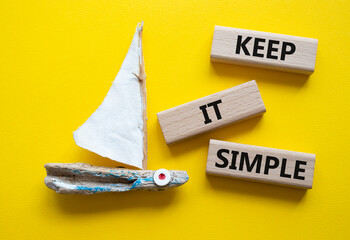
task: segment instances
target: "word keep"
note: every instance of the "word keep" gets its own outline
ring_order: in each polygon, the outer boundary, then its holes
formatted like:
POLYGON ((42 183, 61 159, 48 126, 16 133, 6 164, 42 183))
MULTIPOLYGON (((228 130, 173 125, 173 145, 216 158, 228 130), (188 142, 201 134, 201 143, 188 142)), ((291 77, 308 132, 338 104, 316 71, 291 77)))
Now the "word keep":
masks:
POLYGON ((242 65, 252 66, 299 73, 306 74, 310 74, 314 71, 318 41, 319 40, 314 39, 262 32, 227 27, 215 26, 214 34, 211 53, 211 60, 213 61, 231 63, 242 65))
POLYGON ((255 81, 250 81, 234 87, 193 101, 161 112, 157 113, 158 119, 165 139, 168 145, 179 141, 229 124, 264 113, 266 110, 258 88, 255 81))
POLYGON ((210 140, 207 165, 207 173, 212 174, 265 182, 304 188, 312 188, 315 159, 315 155, 311 154, 275 149, 220 141, 214 140, 210 140))
POLYGON ((289 42, 282 42, 281 56, 278 58, 278 56, 274 55, 273 54, 273 53, 278 51, 279 49, 273 46, 280 44, 280 41, 274 40, 268 40, 266 55, 261 51, 265 51, 266 46, 265 46, 261 44, 266 42, 266 39, 262 38, 255 38, 254 41, 252 53, 250 53, 247 47, 247 43, 254 37, 247 37, 243 40, 241 35, 238 35, 237 38, 236 50, 235 53, 239 55, 240 53, 241 55, 241 50, 247 56, 251 56, 263 58, 265 57, 271 59, 279 59, 284 61, 286 57, 286 55, 290 55, 294 53, 295 53, 296 47, 293 43, 289 42), (258 52, 260 51, 262 52, 260 53, 258 52))

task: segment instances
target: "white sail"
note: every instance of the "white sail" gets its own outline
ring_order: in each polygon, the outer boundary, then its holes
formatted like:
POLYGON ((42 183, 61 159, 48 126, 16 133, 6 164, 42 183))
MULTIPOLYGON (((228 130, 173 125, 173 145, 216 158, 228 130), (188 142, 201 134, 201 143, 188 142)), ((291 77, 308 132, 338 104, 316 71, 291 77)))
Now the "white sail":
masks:
POLYGON ((103 156, 124 164, 130 165, 143 170, 143 161, 146 156, 144 136, 145 135, 144 124, 144 110, 145 106, 141 84, 142 79, 137 77, 143 75, 143 63, 141 37, 142 27, 142 23, 136 30, 131 45, 124 61, 112 85, 103 102, 84 124, 74 132, 74 139, 77 145, 103 156))

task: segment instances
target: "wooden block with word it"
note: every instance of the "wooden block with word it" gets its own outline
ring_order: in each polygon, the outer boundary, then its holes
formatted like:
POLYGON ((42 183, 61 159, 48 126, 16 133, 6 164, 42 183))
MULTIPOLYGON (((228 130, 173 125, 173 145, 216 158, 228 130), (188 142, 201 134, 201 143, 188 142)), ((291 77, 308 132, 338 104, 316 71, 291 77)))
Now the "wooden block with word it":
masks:
POLYGON ((158 119, 165 139, 167 144, 171 144, 198 134, 218 128, 238 121, 264 113, 266 110, 256 83, 254 80, 196 100, 161 112, 157 113, 158 119))
POLYGON ((233 63, 235 64, 258 67, 298 73, 305 74, 310 74, 314 71, 318 41, 317 39, 306 38, 279 34, 233 28, 219 26, 215 26, 211 54, 211 61, 233 63))
POLYGON ((277 184, 295 187, 312 189, 315 161, 315 155, 312 154, 276 149, 221 141, 215 140, 210 140, 206 172, 209 174, 231 177, 277 184))

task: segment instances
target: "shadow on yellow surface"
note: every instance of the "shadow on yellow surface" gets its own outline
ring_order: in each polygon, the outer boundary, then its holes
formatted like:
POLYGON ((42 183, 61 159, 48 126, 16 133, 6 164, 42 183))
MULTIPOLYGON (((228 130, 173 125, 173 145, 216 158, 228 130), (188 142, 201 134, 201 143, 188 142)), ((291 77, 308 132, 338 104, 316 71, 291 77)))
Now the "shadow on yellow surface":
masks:
POLYGON ((171 190, 158 192, 142 191, 129 192, 117 193, 99 193, 91 195, 66 195, 54 193, 53 191, 47 191, 48 194, 53 194, 54 204, 61 210, 66 214, 89 214, 101 212, 108 212, 116 210, 119 211, 124 209, 133 208, 142 208, 157 209, 165 207, 169 205, 173 201, 176 194, 176 188, 171 190))
MULTIPOLYGON (((222 128, 218 129, 213 132, 209 132, 198 135, 192 138, 196 140, 191 142, 191 139, 187 139, 182 142, 176 143, 168 146, 173 156, 177 156, 200 147, 209 145, 209 139, 225 139, 228 137, 232 137, 241 135, 253 130, 254 128, 259 122, 263 117, 263 115, 261 115, 230 125, 226 126, 222 128)), ((159 129, 161 132, 160 126, 159 129)))
POLYGON ((288 201, 297 203, 301 201, 306 194, 307 190, 305 189, 294 188, 269 184, 237 179, 231 179, 223 177, 215 176, 211 175, 207 175, 207 179, 210 187, 216 191, 224 191, 233 192, 237 194, 249 195, 253 195, 257 197, 268 198, 272 198, 280 200, 288 201))
POLYGON ((75 159, 80 159, 79 162, 85 163, 97 166, 110 167, 114 167, 112 168, 119 167, 126 167, 129 169, 136 169, 136 168, 129 166, 123 166, 123 164, 117 162, 105 157, 103 157, 95 153, 90 151, 83 148, 77 147, 74 152, 77 156, 76 155, 75 159))
POLYGON ((231 64, 221 63, 215 62, 211 62, 211 70, 213 74, 222 77, 233 77, 241 79, 254 80, 259 80, 275 84, 284 84, 296 87, 301 87, 305 84, 309 77, 308 75, 305 75, 293 73, 283 72, 272 70, 248 67, 231 64))

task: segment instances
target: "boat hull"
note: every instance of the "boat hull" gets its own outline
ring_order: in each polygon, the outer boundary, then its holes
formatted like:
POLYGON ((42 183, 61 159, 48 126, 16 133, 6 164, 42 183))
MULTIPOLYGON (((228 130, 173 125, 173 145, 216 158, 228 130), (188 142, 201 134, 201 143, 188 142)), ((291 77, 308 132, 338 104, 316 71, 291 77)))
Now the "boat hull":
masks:
POLYGON ((112 168, 95 166, 83 163, 49 163, 45 165, 47 173, 45 180, 46 186, 58 193, 65 194, 91 194, 107 192, 121 192, 141 190, 160 191, 169 189, 180 186, 187 182, 189 178, 186 171, 169 170, 170 176, 169 183, 164 186, 158 186, 154 180, 154 175, 155 171, 151 170, 134 170, 123 168, 112 168))

